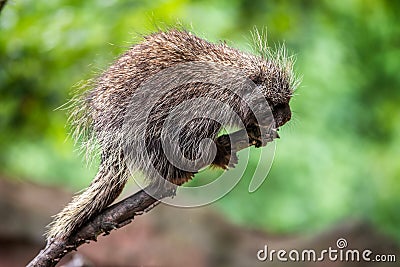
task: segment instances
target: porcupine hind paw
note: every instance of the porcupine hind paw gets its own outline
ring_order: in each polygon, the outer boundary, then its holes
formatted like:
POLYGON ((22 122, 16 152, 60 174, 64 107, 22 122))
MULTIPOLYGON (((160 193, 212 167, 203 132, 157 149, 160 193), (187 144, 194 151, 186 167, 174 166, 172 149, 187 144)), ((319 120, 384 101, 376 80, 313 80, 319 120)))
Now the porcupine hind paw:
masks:
POLYGON ((219 137, 218 137, 216 141, 217 151, 215 158, 212 164, 214 166, 219 167, 223 169, 232 168, 238 163, 238 160, 236 151, 232 151, 231 146, 229 135, 223 135, 219 137))

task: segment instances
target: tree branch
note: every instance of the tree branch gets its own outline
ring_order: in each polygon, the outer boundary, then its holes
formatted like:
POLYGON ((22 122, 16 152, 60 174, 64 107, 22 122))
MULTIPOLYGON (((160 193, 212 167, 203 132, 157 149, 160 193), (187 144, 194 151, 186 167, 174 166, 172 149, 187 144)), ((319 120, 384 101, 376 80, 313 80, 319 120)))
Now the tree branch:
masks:
POLYGON ((176 190, 165 190, 163 195, 160 194, 153 197, 146 193, 147 188, 138 192, 123 200, 107 208, 83 226, 74 234, 66 240, 58 239, 49 240, 46 246, 27 266, 36 266, 41 267, 54 266, 69 252, 76 249, 82 244, 97 240, 97 236, 101 234, 107 235, 110 231, 124 226, 128 224, 133 220, 135 216, 142 214, 149 211, 159 203, 159 199, 167 197, 174 196, 176 190))
MULTIPOLYGON (((66 240, 56 238, 48 241, 46 246, 26 267, 49 267, 54 266, 69 252, 76 249, 82 244, 97 240, 97 237, 101 234, 107 235, 112 230, 120 228, 128 224, 137 216, 149 211, 158 204, 161 199, 174 196, 176 187, 163 188, 163 191, 157 191, 153 194, 145 193, 152 189, 148 187, 115 204, 110 206, 89 221, 80 228, 66 240)), ((257 143, 258 140, 252 137, 257 135, 247 129, 238 131, 229 135, 233 151, 239 151, 257 143)), ((266 141, 272 141, 274 137, 269 137, 266 141)), ((226 137, 225 135, 218 138, 226 137)))

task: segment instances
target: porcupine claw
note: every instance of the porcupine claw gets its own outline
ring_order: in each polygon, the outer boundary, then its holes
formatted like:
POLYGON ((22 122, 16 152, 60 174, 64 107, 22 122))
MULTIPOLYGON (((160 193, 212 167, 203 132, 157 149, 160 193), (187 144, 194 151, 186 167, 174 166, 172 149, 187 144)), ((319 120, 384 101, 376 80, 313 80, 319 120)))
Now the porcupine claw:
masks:
POLYGON ((249 141, 251 145, 253 145, 257 148, 264 146, 269 142, 271 142, 275 139, 280 137, 278 133, 279 129, 280 128, 270 128, 266 129, 266 134, 265 138, 263 138, 259 135, 261 134, 259 128, 257 128, 261 126, 253 126, 246 129, 249 137, 249 141))
POLYGON ((276 139, 277 138, 279 139, 280 137, 278 133, 279 129, 280 128, 275 128, 277 129, 271 129, 270 133, 272 137, 272 139, 276 139))

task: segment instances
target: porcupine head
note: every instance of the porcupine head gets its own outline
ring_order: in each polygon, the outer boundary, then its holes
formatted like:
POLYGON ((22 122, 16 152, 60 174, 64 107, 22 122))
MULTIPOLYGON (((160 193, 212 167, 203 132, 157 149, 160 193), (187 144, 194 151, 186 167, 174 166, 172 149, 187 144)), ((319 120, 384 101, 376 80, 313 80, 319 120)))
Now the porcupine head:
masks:
POLYGON ((149 184, 159 189, 169 183, 180 185, 192 178, 199 169, 208 165, 225 169, 234 166, 237 160, 228 135, 217 136, 222 127, 238 127, 246 130, 249 134, 249 141, 259 147, 277 137, 277 129, 291 119, 289 103, 298 82, 293 72, 293 59, 287 56, 283 46, 273 51, 269 49, 263 36, 256 31, 253 35, 258 54, 243 52, 228 46, 224 43, 211 43, 185 30, 170 29, 145 36, 142 41, 134 45, 114 62, 106 71, 93 81, 87 89, 72 100, 73 109, 70 121, 74 129, 73 135, 83 143, 83 147, 92 154, 97 148, 102 156, 98 172, 89 187, 69 203, 55 218, 48 233, 48 238, 67 238, 86 221, 112 203, 122 190, 129 177, 138 170, 145 175, 149 184))

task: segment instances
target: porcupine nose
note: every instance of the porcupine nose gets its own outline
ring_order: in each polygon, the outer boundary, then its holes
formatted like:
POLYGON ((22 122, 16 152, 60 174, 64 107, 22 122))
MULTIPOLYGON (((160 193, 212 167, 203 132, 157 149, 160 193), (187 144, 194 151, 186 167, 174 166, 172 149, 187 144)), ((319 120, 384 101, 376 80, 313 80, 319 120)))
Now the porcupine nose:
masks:
POLYGON ((273 113, 276 126, 276 128, 277 128, 283 125, 291 119, 291 112, 289 104, 285 104, 279 104, 278 105, 274 107, 274 111, 273 113))

